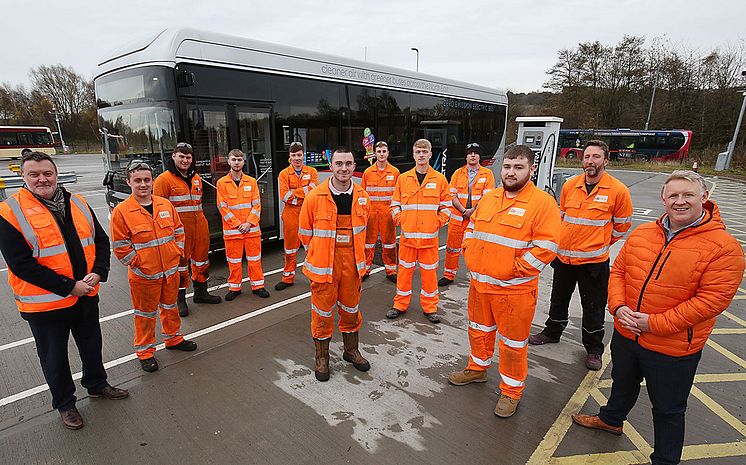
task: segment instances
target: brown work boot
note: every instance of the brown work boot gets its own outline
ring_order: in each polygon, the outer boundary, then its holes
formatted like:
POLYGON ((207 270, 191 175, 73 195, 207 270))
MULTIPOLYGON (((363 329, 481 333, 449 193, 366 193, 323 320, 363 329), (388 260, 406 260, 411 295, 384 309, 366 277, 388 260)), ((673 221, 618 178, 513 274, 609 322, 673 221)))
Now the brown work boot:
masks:
POLYGON ((603 421, 596 415, 573 414, 572 417, 573 422, 581 426, 586 428, 602 430, 618 436, 622 435, 623 431, 623 427, 621 426, 617 427, 609 425, 603 421))
POLYGON ((75 407, 71 408, 71 409, 60 412, 61 419, 64 427, 68 429, 75 430, 80 429, 84 427, 84 423, 82 417, 78 411, 75 407))
POLYGON ((370 370, 370 364, 361 354, 358 347, 359 339, 359 332, 352 332, 350 333, 343 333, 344 350, 343 355, 344 360, 353 364, 356 369, 364 372, 370 370))
POLYGON ((503 418, 508 418, 514 415, 516 411, 519 404, 519 399, 514 399, 505 395, 501 395, 498 401, 494 412, 498 417, 503 418))
POLYGON ((487 381, 487 372, 467 369, 462 370, 464 371, 459 371, 453 372, 448 376, 448 380, 452 385, 460 386, 476 382, 479 383, 483 383, 487 381))
POLYGON ((535 334, 530 336, 528 341, 530 345, 542 345, 552 343, 558 343, 560 338, 554 339, 542 332, 535 334))
POLYGON ((602 358, 601 354, 595 354, 589 353, 586 357, 585 365, 589 370, 598 371, 602 368, 602 358))
POLYGON ((330 376, 329 365, 329 350, 330 338, 322 340, 318 339, 314 339, 316 353, 315 358, 315 376, 318 381, 328 381, 330 376))

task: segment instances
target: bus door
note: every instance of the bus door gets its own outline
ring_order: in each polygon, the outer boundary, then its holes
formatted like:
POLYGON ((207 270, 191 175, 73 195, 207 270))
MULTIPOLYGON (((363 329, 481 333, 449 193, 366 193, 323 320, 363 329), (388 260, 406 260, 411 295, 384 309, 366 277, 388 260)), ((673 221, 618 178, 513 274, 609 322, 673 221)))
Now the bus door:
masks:
POLYGON ((246 158, 245 171, 257 180, 261 198, 261 228, 264 237, 274 238, 278 237, 277 216, 277 197, 275 193, 275 187, 274 178, 279 174, 272 163, 272 151, 270 135, 270 109, 265 108, 237 107, 236 112, 238 128, 239 147, 244 153, 246 158))

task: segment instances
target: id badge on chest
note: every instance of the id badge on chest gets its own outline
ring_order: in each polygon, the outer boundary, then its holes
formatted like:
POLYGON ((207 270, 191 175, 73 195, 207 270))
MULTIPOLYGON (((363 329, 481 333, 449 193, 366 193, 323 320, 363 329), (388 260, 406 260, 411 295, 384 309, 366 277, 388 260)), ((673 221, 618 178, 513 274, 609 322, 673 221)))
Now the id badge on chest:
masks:
POLYGON ((337 234, 336 237, 336 242, 342 244, 349 244, 351 241, 351 236, 348 234, 337 234))

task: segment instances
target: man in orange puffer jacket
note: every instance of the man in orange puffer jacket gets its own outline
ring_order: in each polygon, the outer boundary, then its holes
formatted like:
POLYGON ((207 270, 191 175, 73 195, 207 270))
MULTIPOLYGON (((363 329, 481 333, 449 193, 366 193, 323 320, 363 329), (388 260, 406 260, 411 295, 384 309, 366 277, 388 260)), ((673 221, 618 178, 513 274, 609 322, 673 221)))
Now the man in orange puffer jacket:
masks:
POLYGON ((621 436, 623 422, 636 402, 643 377, 653 407, 654 437, 654 450, 650 457, 653 464, 675 464, 680 462, 683 445, 686 404, 703 348, 714 326, 717 316, 727 308, 741 283, 745 266, 743 250, 737 240, 727 233, 715 204, 709 200, 704 179, 693 171, 674 171, 666 180, 661 193, 666 212, 658 221, 639 226, 630 236, 614 262, 609 283, 609 309, 614 317, 615 330, 611 343, 613 384, 610 399, 597 415, 573 415, 573 421, 581 426, 599 429, 621 436))

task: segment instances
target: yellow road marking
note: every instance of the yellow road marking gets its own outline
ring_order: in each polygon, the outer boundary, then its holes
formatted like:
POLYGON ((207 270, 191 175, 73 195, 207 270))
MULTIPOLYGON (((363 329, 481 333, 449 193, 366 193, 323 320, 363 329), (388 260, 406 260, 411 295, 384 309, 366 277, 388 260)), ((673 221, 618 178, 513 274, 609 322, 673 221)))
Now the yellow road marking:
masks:
MULTIPOLYGON (((652 453, 653 449, 641 435, 632 425, 628 420, 624 425, 623 432, 643 456, 647 456, 652 453)), ((599 405, 606 405, 607 401, 606 397, 601 393, 599 389, 591 389, 590 394, 599 405)))
POLYGON ((744 320, 738 317, 727 310, 722 312, 723 315, 737 323, 746 328, 746 320, 744 320))
POLYGON ((554 453, 567 432, 572 423, 571 414, 578 412, 588 398, 591 388, 592 390, 610 361, 610 351, 607 347, 602 358, 602 369, 598 371, 589 371, 587 375, 582 380, 578 388, 568 401, 525 465, 544 465, 549 462, 554 453))
POLYGON ((708 338, 707 344, 729 359, 743 368, 746 368, 746 360, 743 359, 735 354, 716 342, 708 338))
POLYGON ((712 334, 715 335, 721 335, 746 334, 746 328, 717 328, 713 330, 712 334))
POLYGON ((730 443, 710 444, 700 444, 683 446, 682 460, 695 460, 711 458, 726 457, 741 456, 746 455, 746 442, 734 442, 730 443))
POLYGON ((709 396, 694 385, 691 390, 691 394, 693 395, 709 408, 715 414, 741 434, 746 437, 746 425, 734 416, 709 396))
MULTIPOLYGON (((582 464, 593 465, 597 464, 620 465, 627 465, 641 463, 647 463, 649 459, 638 451, 619 451, 610 453, 588 454, 559 457, 554 458, 548 463, 559 465, 571 465, 582 464)), ((734 457, 746 455, 746 442, 733 442, 729 443, 703 444, 685 445, 682 452, 682 461, 697 460, 712 458, 734 457)))

